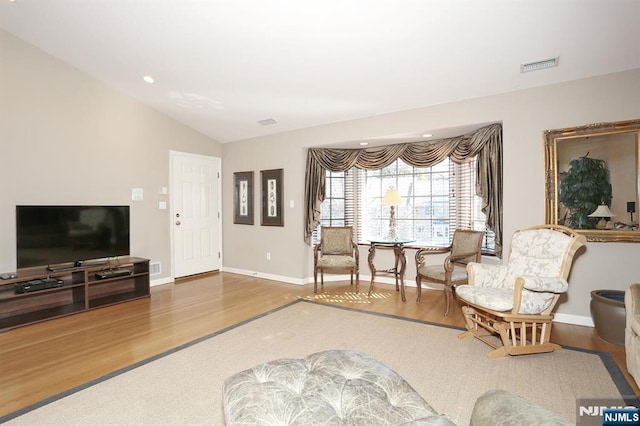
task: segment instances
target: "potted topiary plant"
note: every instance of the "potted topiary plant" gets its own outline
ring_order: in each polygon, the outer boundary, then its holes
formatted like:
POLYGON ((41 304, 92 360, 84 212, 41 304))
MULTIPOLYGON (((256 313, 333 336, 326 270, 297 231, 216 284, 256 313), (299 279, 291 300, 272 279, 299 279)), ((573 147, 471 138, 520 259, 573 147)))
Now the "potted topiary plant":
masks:
POLYGON ((609 171, 604 160, 589 158, 588 153, 584 156, 570 161, 568 171, 560 179, 558 199, 567 208, 566 225, 575 229, 595 229, 599 218, 587 216, 595 211, 600 204, 611 205, 612 193, 609 171))

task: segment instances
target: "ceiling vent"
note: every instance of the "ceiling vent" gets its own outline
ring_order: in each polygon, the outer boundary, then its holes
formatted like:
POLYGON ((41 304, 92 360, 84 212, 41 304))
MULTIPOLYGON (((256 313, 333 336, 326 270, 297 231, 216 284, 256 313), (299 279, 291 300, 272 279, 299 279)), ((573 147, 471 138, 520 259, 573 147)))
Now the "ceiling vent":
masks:
POLYGON ((261 125, 264 126, 272 125, 277 123, 277 121, 271 118, 267 118, 269 119, 264 119, 257 122, 261 125))
POLYGON ((544 69, 558 66, 559 61, 559 57, 554 57, 556 58, 547 59, 539 61, 527 63, 521 65, 521 73, 536 71, 544 69))

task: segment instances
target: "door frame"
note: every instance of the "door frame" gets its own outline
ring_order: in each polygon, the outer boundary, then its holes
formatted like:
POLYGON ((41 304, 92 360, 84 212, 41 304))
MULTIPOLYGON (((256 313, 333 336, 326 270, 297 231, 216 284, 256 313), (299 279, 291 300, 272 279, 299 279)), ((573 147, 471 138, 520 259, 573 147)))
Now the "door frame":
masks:
POLYGON ((222 271, 223 260, 222 245, 223 241, 222 234, 222 159, 218 157, 173 150, 169 150, 169 181, 170 199, 169 214, 170 240, 171 277, 175 282, 175 236, 174 238, 175 227, 173 226, 175 213, 174 209, 173 194, 174 180, 172 163, 175 155, 190 157, 196 159, 211 159, 217 163, 219 175, 216 182, 212 183, 217 186, 217 200, 215 200, 218 207, 218 227, 215 231, 217 235, 219 251, 219 271, 222 271))

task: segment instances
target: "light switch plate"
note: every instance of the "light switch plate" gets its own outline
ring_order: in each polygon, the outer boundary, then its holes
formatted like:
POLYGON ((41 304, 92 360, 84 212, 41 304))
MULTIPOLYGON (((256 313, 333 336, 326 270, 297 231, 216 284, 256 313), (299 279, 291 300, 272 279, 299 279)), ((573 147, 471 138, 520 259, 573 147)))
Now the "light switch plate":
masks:
POLYGON ((132 188, 132 200, 135 201, 143 201, 143 189, 141 188, 132 188))

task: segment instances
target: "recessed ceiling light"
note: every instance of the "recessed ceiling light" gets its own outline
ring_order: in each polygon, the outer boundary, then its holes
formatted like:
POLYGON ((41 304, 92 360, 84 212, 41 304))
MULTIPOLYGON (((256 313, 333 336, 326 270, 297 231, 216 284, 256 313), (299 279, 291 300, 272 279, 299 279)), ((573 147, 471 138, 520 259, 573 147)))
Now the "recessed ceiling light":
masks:
POLYGON ((425 138, 429 138, 433 136, 431 133, 425 133, 421 135, 423 136, 421 137, 425 138))
POLYGON ((532 62, 521 65, 521 73, 529 72, 558 66, 559 62, 559 57, 552 58, 533 62, 532 62))
POLYGON ((359 145, 362 146, 366 146, 370 143, 366 142, 360 142, 359 145))
POLYGON ((148 83, 151 84, 155 83, 154 82, 154 78, 148 75, 144 75, 146 76, 143 76, 143 80, 148 83))

